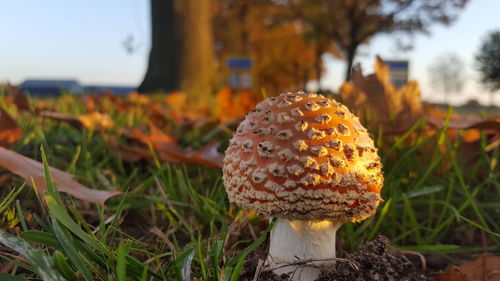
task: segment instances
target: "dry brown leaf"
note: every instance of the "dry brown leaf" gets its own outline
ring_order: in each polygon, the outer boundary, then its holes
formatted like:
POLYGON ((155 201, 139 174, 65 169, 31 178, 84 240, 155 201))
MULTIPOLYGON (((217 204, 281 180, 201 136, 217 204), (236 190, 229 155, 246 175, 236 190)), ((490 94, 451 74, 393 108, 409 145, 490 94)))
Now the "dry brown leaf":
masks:
POLYGON ((17 89, 12 89, 12 93, 11 96, 7 97, 4 101, 8 104, 14 104, 17 108, 18 111, 29 111, 30 109, 30 105, 28 99, 24 93, 17 89))
POLYGON ((97 112, 93 112, 77 116, 70 115, 56 112, 43 112, 39 115, 42 117, 51 119, 59 121, 63 121, 68 123, 76 127, 83 128, 89 130, 96 131, 100 131, 112 128, 114 123, 109 115, 97 112))
POLYGON ((187 99, 187 95, 185 93, 179 92, 173 92, 168 94, 165 98, 165 102, 168 107, 172 110, 176 112, 181 112, 184 108, 187 99))
MULTIPOLYGON (((468 117, 456 117, 449 121, 448 128, 455 129, 473 129, 488 130, 492 130, 500 132, 500 119, 490 118, 492 119, 484 119, 478 116, 472 116, 468 117)), ((445 123, 445 119, 429 116, 426 117, 428 123, 438 128, 442 128, 445 123)))
POLYGON ((218 142, 211 143, 202 148, 195 150, 184 149, 177 145, 176 141, 171 137, 166 135, 158 128, 150 123, 151 136, 150 134, 149 140, 156 152, 160 155, 160 159, 166 162, 179 162, 189 164, 201 165, 218 168, 222 167, 223 154, 217 152, 218 142))
POLYGON ((81 99, 84 104, 87 111, 88 112, 92 112, 97 110, 97 99, 96 95, 90 94, 91 95, 86 95, 81 98, 81 99))
POLYGON ((80 122, 82 123, 83 127, 89 130, 95 130, 100 131, 112 128, 114 124, 113 120, 111 118, 108 114, 105 114, 97 112, 92 112, 90 113, 81 115, 77 117, 80 122))
POLYGON ((147 96, 139 94, 140 93, 135 92, 131 92, 128 96, 127 98, 130 103, 134 104, 145 105, 149 103, 149 99, 147 96))
POLYGON ((234 116, 233 96, 231 89, 228 87, 224 87, 217 93, 216 98, 215 116, 222 122, 226 122, 227 120, 231 119, 231 116, 234 116))
POLYGON ((224 87, 217 93, 216 98, 216 102, 215 115, 220 122, 223 123, 235 118, 242 117, 248 112, 254 109, 257 103, 262 100, 262 97, 250 91, 243 91, 239 93, 235 91, 228 87, 224 87))
POLYGON ((76 116, 60 113, 58 112, 44 111, 40 113, 40 117, 51 119, 53 120, 66 122, 73 126, 81 128, 83 126, 76 116))
POLYGON ((149 135, 136 128, 122 131, 128 138, 137 142, 143 146, 125 146, 116 144, 109 141, 108 142, 122 157, 122 159, 127 160, 136 161, 140 159, 144 159, 149 161, 153 160, 148 148, 151 144, 161 162, 176 163, 180 163, 200 165, 218 168, 222 167, 223 154, 218 152, 219 142, 213 142, 197 150, 185 149, 181 147, 177 144, 177 139, 164 133, 157 127, 150 123, 149 125, 150 131, 149 135))
POLYGON ((472 261, 466 262, 460 265, 459 266, 460 270, 472 281, 496 281, 500 280, 500 257, 491 255, 483 255, 472 261))
POLYGON ((88 112, 98 111, 101 112, 111 112, 115 111, 125 113, 130 109, 130 103, 126 100, 122 98, 116 96, 110 91, 106 90, 101 94, 92 94, 86 95, 81 98, 88 112))
MULTIPOLYGON (((0 165, 11 172, 25 179, 27 184, 32 185, 32 178, 35 183, 38 193, 42 195, 47 188, 45 180, 43 165, 42 163, 7 149, 0 147, 0 165)), ((51 167, 50 170, 54 184, 59 191, 67 193, 74 197, 84 201, 93 202, 103 204, 109 198, 115 195, 122 194, 120 191, 112 191, 91 189, 74 180, 72 175, 61 170, 51 167)))
POLYGON ((0 108, 0 146, 5 147, 9 147, 19 139, 22 135, 22 130, 18 126, 16 121, 6 112, 0 108))
POLYGON ((462 136, 463 141, 467 143, 471 143, 479 140, 481 135, 480 132, 480 130, 476 129, 470 129, 466 131, 462 136))
POLYGON ((436 273, 434 278, 438 281, 471 281, 458 267, 454 265, 449 265, 444 271, 436 273))
POLYGON ((420 99, 420 89, 416 81, 411 81, 398 90, 389 80, 389 68, 378 56, 375 65, 375 73, 364 77, 359 66, 354 69, 351 76, 351 82, 346 82, 341 86, 340 91, 343 100, 346 105, 359 116, 370 124, 376 127, 383 126, 386 131, 404 131, 409 128, 423 116, 423 106, 420 99))
POLYGON ((500 257, 491 255, 483 255, 472 261, 469 261, 457 266, 451 265, 446 268, 444 272, 440 272, 435 275, 437 281, 496 281, 500 280, 500 257))

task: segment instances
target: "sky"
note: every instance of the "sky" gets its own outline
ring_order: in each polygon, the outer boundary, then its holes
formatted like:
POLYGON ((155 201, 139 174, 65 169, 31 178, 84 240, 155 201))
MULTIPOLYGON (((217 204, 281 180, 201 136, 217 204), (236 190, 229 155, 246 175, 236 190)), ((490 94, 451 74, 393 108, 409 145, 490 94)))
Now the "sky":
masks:
MULTIPOLYGON (((76 79, 83 84, 124 85, 128 86, 139 85, 145 73, 149 49, 149 0, 66 1, 60 0, 26 0, 18 1, 0 0, 0 82, 20 83, 28 78, 67 79, 76 79), (134 38, 132 42, 136 52, 129 54, 123 44, 130 35, 134 38)), ((466 77, 463 92, 451 97, 451 102, 456 105, 461 104, 472 98, 478 99, 483 105, 488 103, 489 94, 478 82, 478 76, 474 66, 474 56, 487 33, 500 28, 500 0, 471 0, 451 27, 433 25, 430 35, 418 35, 413 38, 413 49, 408 52, 399 51, 395 46, 395 36, 388 35, 378 36, 361 48, 357 61, 361 63, 365 74, 371 73, 376 54, 386 59, 404 59, 410 62, 409 77, 420 82, 423 100, 441 103, 444 99, 442 94, 432 88, 428 74, 428 68, 438 56, 451 52, 464 60, 466 77)), ((342 60, 325 55, 324 59, 327 70, 322 81, 322 86, 336 89, 340 86, 346 66, 342 60)), ((495 94, 495 104, 500 107, 500 94, 495 94)))

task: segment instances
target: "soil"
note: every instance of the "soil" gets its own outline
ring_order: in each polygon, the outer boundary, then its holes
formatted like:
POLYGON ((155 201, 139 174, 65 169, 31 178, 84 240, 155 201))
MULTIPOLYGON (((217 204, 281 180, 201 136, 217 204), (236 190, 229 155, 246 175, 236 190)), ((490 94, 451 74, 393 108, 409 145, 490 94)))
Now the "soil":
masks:
MULTIPOLYGON (((416 266, 403 255, 396 251, 391 250, 389 242, 385 236, 379 235, 372 241, 363 246, 360 250, 341 257, 349 262, 337 262, 335 267, 325 269, 316 281, 328 281, 332 280, 339 281, 383 281, 430 281, 435 279, 425 275, 421 268, 416 266)), ((267 253, 267 248, 261 247, 254 252, 247 261, 241 280, 252 281, 254 279, 259 260, 265 260, 267 253)), ((287 275, 278 276, 268 271, 260 274, 257 280, 264 281, 274 281, 289 280, 287 275)))

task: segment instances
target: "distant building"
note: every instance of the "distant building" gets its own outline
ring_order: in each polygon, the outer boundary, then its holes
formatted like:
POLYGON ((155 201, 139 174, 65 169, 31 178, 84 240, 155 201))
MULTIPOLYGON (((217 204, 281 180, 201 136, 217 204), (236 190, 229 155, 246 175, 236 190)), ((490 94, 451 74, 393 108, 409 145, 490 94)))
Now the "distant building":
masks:
POLYGON ((407 60, 384 60, 384 64, 385 63, 389 66, 390 72, 390 79, 392 83, 393 84, 397 87, 400 88, 406 84, 408 83, 408 77, 409 61, 407 60))
POLYGON ((64 92, 70 92, 74 94, 81 94, 84 92, 84 88, 81 86, 77 80, 56 80, 34 79, 29 79, 20 84, 20 90, 23 91, 29 92, 31 96, 42 97, 56 96, 60 95, 64 92))
POLYGON ((19 85, 20 90, 28 92, 32 97, 45 97, 58 96, 65 92, 73 94, 80 94, 89 93, 102 94, 107 92, 111 92, 115 95, 127 95, 131 92, 135 91, 136 87, 129 86, 95 85, 82 85, 76 80, 62 80, 28 79, 19 85))
POLYGON ((137 87, 129 86, 117 86, 95 85, 85 85, 84 88, 84 92, 87 93, 103 94, 107 92, 111 92, 115 95, 121 96, 125 96, 132 92, 136 91, 137 87))

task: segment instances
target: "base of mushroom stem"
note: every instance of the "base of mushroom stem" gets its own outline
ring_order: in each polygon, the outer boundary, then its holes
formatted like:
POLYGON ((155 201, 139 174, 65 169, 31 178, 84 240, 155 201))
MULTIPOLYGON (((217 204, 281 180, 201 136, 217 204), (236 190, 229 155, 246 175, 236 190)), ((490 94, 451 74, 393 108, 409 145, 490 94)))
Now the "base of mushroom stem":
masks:
POLYGON ((336 256, 335 247, 335 241, 336 233, 341 223, 329 220, 314 221, 296 220, 278 219, 270 235, 270 242, 269 255, 266 262, 269 267, 275 268, 273 272, 279 275, 285 273, 290 275, 292 280, 314 280, 318 277, 322 267, 328 267, 334 265, 336 256), (305 264, 300 264, 301 261, 309 261, 305 264), (283 265, 287 265, 284 267, 279 267, 283 265))

